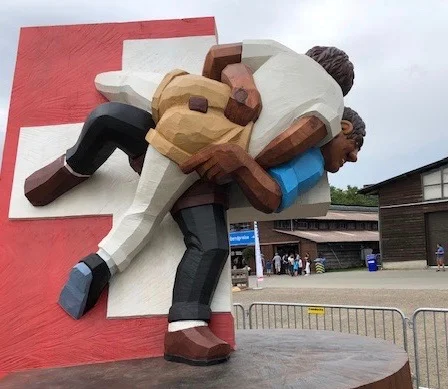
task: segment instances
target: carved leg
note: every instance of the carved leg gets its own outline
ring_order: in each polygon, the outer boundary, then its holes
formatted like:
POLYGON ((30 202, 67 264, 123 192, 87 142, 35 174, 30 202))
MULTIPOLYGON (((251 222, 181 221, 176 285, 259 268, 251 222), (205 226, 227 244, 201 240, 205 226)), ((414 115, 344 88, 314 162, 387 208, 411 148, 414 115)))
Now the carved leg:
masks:
POLYGON ((104 103, 91 112, 86 121, 76 144, 54 162, 40 169, 27 178, 25 182, 25 195, 32 204, 36 206, 47 205, 72 188, 84 181, 102 165, 117 148, 123 150, 129 157, 131 161, 140 157, 145 153, 148 145, 145 139, 147 131, 155 125, 151 116, 148 112, 132 106, 120 103, 104 103))
POLYGON ((184 236, 184 240, 187 248, 177 270, 173 293, 173 304, 170 310, 168 319, 170 323, 169 330, 165 338, 165 359, 173 361, 196 365, 210 365, 226 361, 229 357, 231 350, 230 345, 215 336, 207 325, 211 316, 211 301, 229 253, 229 245, 226 218, 226 209, 220 204, 206 204, 179 210, 173 216, 184 236))
POLYGON ((88 270, 84 268, 84 274, 82 269, 77 268, 79 264, 74 267, 61 294, 59 303, 73 318, 78 319, 94 306, 99 298, 103 289, 117 271, 124 271, 134 258, 152 237, 160 223, 176 201, 199 177, 196 173, 184 174, 175 163, 161 154, 152 147, 148 146, 142 173, 133 203, 124 216, 112 229, 110 233, 100 242, 98 253, 87 256, 90 258, 95 257, 95 268, 89 267, 92 273, 93 281, 89 282, 90 274, 84 275, 88 270))
POLYGON ((104 289, 110 280, 111 274, 107 265, 97 254, 90 254, 74 266, 69 276, 69 280, 66 284, 61 292, 59 300, 59 305, 71 316, 75 319, 78 319, 91 309, 95 305, 104 289))

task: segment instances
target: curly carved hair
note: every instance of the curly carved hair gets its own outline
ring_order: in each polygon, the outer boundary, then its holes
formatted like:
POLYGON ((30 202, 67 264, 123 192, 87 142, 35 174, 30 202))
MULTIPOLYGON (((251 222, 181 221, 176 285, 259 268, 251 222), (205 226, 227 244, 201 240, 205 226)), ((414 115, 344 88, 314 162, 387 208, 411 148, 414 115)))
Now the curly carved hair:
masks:
POLYGON ((343 114, 342 119, 350 122, 353 126, 353 131, 346 138, 353 139, 356 141, 358 145, 360 150, 364 142, 364 138, 366 135, 366 126, 364 122, 358 113, 354 110, 348 107, 344 107, 344 111, 343 114))
POLYGON ((318 62, 334 79, 340 86, 345 97, 353 86, 354 78, 354 68, 353 63, 349 60, 349 56, 342 50, 335 47, 315 46, 306 52, 306 55, 318 62))

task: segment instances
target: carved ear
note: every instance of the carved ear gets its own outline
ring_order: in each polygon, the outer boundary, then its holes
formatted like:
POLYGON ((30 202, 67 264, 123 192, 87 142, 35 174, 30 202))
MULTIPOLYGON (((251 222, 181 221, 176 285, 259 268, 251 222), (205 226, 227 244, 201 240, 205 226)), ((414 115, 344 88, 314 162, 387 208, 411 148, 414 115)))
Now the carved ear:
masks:
POLYGON ((353 130, 353 124, 350 122, 346 120, 342 120, 341 123, 341 128, 344 135, 349 135, 353 130))

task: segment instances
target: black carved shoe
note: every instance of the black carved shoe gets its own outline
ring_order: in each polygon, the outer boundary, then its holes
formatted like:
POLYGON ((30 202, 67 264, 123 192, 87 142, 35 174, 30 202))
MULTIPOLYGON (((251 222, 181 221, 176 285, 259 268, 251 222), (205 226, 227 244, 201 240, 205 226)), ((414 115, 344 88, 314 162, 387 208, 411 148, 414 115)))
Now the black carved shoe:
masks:
POLYGON ((105 287, 108 283, 111 277, 110 271, 106 263, 101 257, 96 254, 90 254, 73 267, 71 271, 67 282, 61 292, 58 303, 67 313, 75 319, 79 319, 95 305, 105 287))

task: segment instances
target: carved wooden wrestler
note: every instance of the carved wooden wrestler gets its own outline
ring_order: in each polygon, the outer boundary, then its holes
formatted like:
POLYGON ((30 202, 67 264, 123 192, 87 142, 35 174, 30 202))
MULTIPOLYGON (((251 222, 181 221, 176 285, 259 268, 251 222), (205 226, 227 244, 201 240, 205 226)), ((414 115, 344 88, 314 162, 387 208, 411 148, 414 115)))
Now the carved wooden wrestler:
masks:
POLYGON ((241 44, 219 45, 211 48, 206 58, 202 76, 192 75, 178 69, 166 75, 133 75, 111 72, 97 76, 97 87, 108 99, 128 102, 149 100, 151 104, 147 110, 117 101, 100 105, 87 118, 77 143, 56 161, 31 175, 25 182, 25 193, 30 202, 37 206, 46 205, 92 175, 118 147, 129 155, 131 165, 141 176, 133 203, 123 218, 100 243, 98 252, 82 259, 72 270, 58 302, 73 318, 79 318, 94 306, 107 283, 117 271, 123 271, 156 231, 160 222, 169 211, 183 233, 186 250, 177 270, 169 318, 169 329, 165 339, 165 359, 202 365, 226 361, 231 350, 229 345, 214 335, 207 326, 211 316, 210 304, 221 273, 228 256, 229 242, 225 217, 228 206, 228 182, 236 182, 254 207, 266 213, 278 212, 292 205, 300 195, 318 182, 324 171, 335 172, 346 162, 355 162, 365 134, 365 125, 357 113, 349 108, 344 108, 343 97, 352 87, 354 76, 353 66, 345 52, 333 47, 315 47, 302 56, 273 41, 248 41, 241 44), (136 82, 136 88, 129 88, 129 83, 136 82), (145 92, 139 92, 140 85, 145 85, 145 92))

